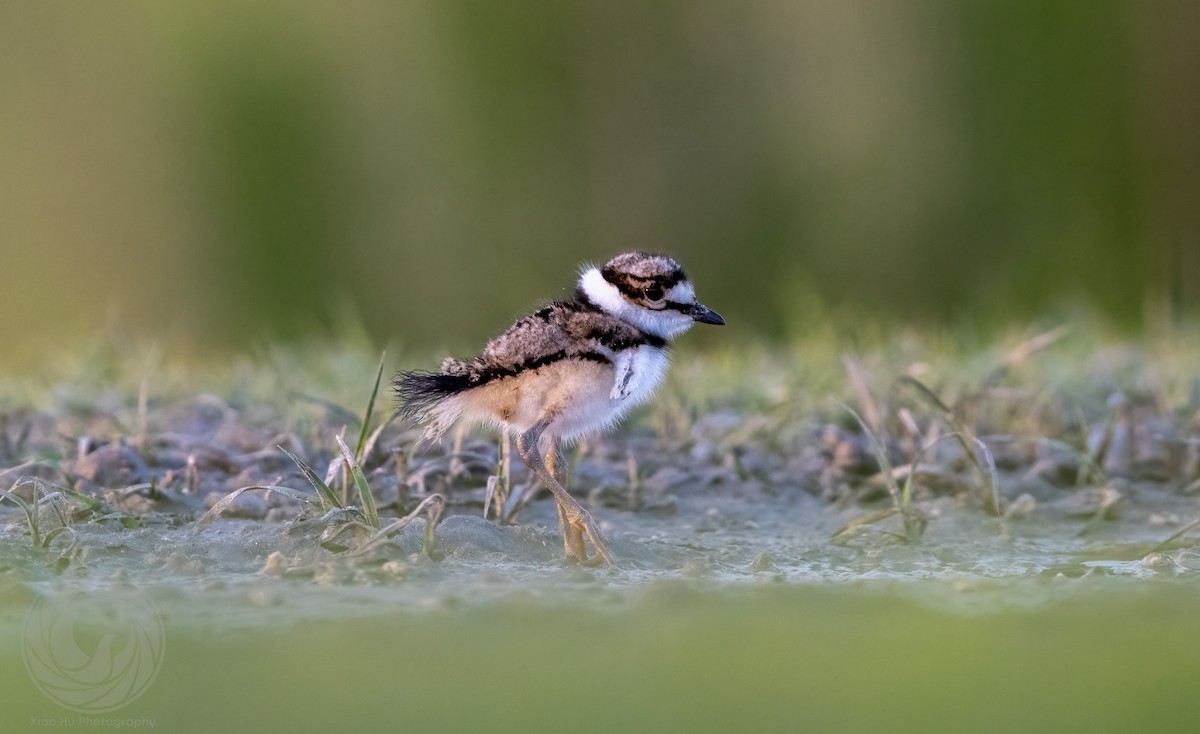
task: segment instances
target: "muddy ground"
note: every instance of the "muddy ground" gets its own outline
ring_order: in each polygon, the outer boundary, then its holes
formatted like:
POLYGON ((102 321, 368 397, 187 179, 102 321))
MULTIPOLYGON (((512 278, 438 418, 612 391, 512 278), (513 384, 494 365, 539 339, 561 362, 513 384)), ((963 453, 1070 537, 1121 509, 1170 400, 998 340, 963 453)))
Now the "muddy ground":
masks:
MULTIPOLYGON (((436 444, 422 439, 421 428, 390 420, 395 402, 381 390, 358 458, 380 519, 367 523, 353 477, 341 461, 336 436, 356 445, 364 413, 295 386, 271 391, 271 364, 245 366, 217 392, 190 393, 182 380, 156 395, 153 379, 93 378, 90 385, 53 383, 9 397, 0 416, 0 482, 17 496, 4 504, 5 573, 16 579, 92 578, 126 574, 143 582, 190 578, 221 584, 266 577, 316 584, 378 585, 411 591, 422 605, 431 598, 474 599, 553 589, 546 579, 599 580, 612 589, 677 578, 710 583, 873 579, 1191 575, 1200 565, 1193 547, 1200 510, 1200 403, 1193 373, 1166 370, 1136 345, 1098 346, 1065 357, 1043 354, 1067 333, 1049 330, 977 358, 939 366, 882 352, 863 358, 841 354, 837 374, 821 374, 814 391, 788 352, 759 353, 737 384, 728 380, 731 358, 693 361, 656 402, 615 434, 588 440, 571 450, 571 489, 600 521, 618 561, 615 569, 580 568, 564 560, 552 502, 492 433, 457 431, 436 444), (343 510, 311 500, 319 495, 289 452, 327 481, 343 510), (18 502, 40 502, 37 544, 18 502), (212 507, 242 487, 286 487, 292 492, 247 491, 216 513, 212 507), (421 507, 409 525, 394 522, 421 507), (426 541, 428 520, 439 523, 426 541)), ((341 381, 343 394, 370 395, 369 356, 341 357, 366 379, 341 381)))

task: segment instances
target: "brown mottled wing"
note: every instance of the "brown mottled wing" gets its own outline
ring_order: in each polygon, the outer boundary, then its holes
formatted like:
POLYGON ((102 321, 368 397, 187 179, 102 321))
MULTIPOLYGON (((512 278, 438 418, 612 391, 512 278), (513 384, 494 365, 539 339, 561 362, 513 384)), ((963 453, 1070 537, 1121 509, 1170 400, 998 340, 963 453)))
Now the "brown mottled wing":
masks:
POLYGON ((518 321, 502 334, 488 343, 482 355, 473 362, 478 370, 494 374, 512 373, 523 368, 550 363, 561 359, 578 358, 596 361, 609 361, 612 352, 645 343, 647 337, 635 327, 595 308, 577 301, 553 303, 518 321))
POLYGON ((477 362, 492 369, 508 369, 515 370, 530 362, 538 362, 561 353, 565 356, 572 346, 572 339, 566 328, 568 318, 561 306, 553 304, 517 321, 500 335, 489 341, 477 362))

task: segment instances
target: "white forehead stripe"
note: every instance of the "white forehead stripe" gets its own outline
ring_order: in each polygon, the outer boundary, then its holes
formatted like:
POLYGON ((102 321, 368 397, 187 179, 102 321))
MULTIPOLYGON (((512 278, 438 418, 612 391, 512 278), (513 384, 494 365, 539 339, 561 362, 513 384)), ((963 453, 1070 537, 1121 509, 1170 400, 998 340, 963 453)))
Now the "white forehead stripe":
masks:
POLYGON ((685 280, 678 283, 667 291, 667 299, 672 302, 689 304, 695 301, 694 287, 690 282, 685 280))

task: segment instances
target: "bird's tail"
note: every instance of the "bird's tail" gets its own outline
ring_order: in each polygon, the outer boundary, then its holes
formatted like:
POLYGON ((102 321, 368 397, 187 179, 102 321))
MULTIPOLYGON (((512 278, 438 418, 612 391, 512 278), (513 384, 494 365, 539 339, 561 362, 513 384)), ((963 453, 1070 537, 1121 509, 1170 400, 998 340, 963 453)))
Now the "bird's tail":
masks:
POLYGON ((432 421, 426 431, 432 437, 440 436, 461 413, 462 407, 455 398, 470 386, 469 374, 461 373, 412 371, 398 373, 391 385, 400 402, 400 413, 402 417, 420 422, 432 421))

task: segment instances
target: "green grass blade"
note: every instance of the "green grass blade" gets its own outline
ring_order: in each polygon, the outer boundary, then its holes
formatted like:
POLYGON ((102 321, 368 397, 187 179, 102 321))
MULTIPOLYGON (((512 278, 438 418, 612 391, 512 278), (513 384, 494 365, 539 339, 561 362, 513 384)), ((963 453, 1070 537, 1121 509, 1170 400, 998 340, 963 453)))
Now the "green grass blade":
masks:
POLYGON ((869 440, 874 454, 882 472, 889 491, 898 508, 900 507, 900 491, 893 472, 893 467, 886 448, 864 418, 853 408, 837 399, 833 400, 852 415, 857 422, 869 440))
POLYGON ((355 549, 351 555, 356 556, 365 554, 386 543, 391 537, 410 524, 424 512, 426 519, 423 542, 423 552, 433 560, 438 561, 444 559, 444 554, 436 548, 435 528, 439 522, 445 506, 444 496, 435 493, 426 498, 406 516, 394 520, 385 527, 378 529, 371 538, 355 549))
POLYGON ((362 456, 369 456, 372 452, 380 437, 384 430, 399 418, 401 414, 399 410, 395 410, 391 415, 371 432, 360 454, 362 456))
POLYGON ((336 439, 345 461, 349 469, 359 495, 364 517, 370 527, 375 528, 379 527, 378 515, 373 495, 360 466, 351 453, 349 448, 339 434, 336 439))
POLYGON ((1195 529, 1200 528, 1200 518, 1184 526, 1171 535, 1166 539, 1154 547, 1151 551, 1152 553, 1165 551, 1171 548, 1173 544, 1185 535, 1195 529))
POLYGON ((77 538, 77 536, 74 529, 66 525, 61 525, 48 532, 43 539, 41 544, 43 548, 49 548, 51 542, 60 534, 68 534, 73 538, 77 538))
POLYGON ((36 505, 32 506, 14 492, 17 488, 26 484, 33 483, 23 478, 14 483, 9 491, 4 490, 0 490, 0 501, 7 499, 14 504, 21 508, 25 515, 30 528, 34 544, 38 546, 40 539, 38 528, 37 509, 36 505))
POLYGON ((898 508, 892 507, 855 519, 840 528, 830 535, 830 541, 836 544, 843 543, 863 528, 893 516, 901 512, 898 508))
MULTIPOLYGON (((912 465, 903 492, 898 484, 887 447, 863 417, 850 406, 840 401, 836 401, 853 416, 869 439, 889 492, 893 500, 896 512, 900 513, 905 533, 905 542, 916 542, 925 530, 925 518, 912 507, 910 502, 912 477, 916 469, 916 461, 912 465)), ((835 539, 842 535, 841 530, 831 536, 835 539)))
POLYGON ((948 417, 952 422, 953 418, 953 410, 932 390, 923 383, 910 375, 903 375, 897 379, 897 384, 906 385, 914 389, 930 404, 940 411, 944 417, 948 417))
POLYGON ((317 475, 313 469, 297 456, 281 446, 276 446, 282 451, 297 465, 314 488, 321 501, 323 509, 341 508, 343 505, 335 493, 321 477, 317 475))
POLYGON ((929 404, 941 412, 943 420, 949 425, 965 454, 981 475, 988 479, 991 492, 987 495, 980 495, 984 509, 1003 520, 1003 514, 1000 508, 998 474, 994 458, 989 448, 981 441, 959 420, 954 411, 932 390, 920 381, 908 375, 897 378, 896 385, 911 387, 929 404), (985 458, 981 462, 976 450, 985 458))
POLYGON ((370 424, 384 369, 386 357, 386 350, 381 355, 373 389, 363 418, 359 436, 354 456, 360 461, 365 460, 363 455, 370 429, 370 424))
MULTIPOLYGON (((71 521, 70 508, 70 504, 66 496, 59 492, 44 494, 38 502, 38 512, 41 513, 43 508, 47 508, 57 522, 56 527, 65 526, 69 526, 71 521)), ((38 525, 42 524, 40 516, 38 525)))
POLYGON ((81 493, 65 487, 55 486, 56 490, 60 492, 65 496, 79 504, 80 508, 86 511, 95 512, 101 510, 104 506, 101 500, 93 496, 81 493))
POLYGON ((1003 513, 1000 500, 999 475, 998 469, 993 455, 989 447, 977 437, 971 434, 968 438, 972 445, 976 447, 984 459, 982 463, 972 455, 973 462, 982 475, 988 476, 991 491, 990 496, 991 504, 990 511, 1003 522, 1003 513))

